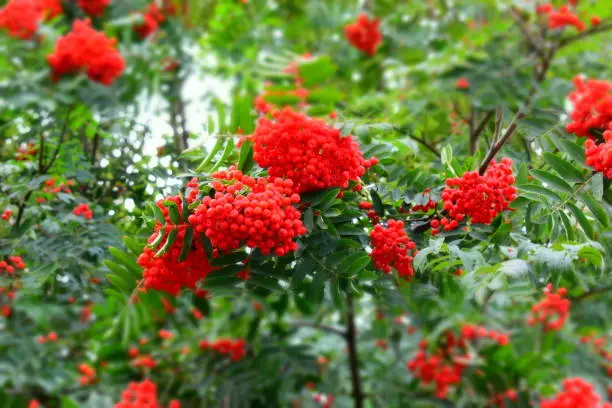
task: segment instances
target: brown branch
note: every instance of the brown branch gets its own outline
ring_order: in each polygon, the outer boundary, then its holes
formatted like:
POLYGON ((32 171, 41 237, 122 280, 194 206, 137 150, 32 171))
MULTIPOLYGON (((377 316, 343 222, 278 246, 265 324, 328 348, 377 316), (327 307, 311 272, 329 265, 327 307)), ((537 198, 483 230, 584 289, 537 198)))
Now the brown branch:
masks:
POLYGON ((94 136, 94 137, 91 156, 90 161, 91 165, 94 166, 96 162, 96 157, 100 142, 100 137, 99 132, 96 132, 94 136))
POLYGON ((357 348, 357 335, 355 325, 355 316, 353 302, 351 295, 348 293, 346 303, 346 314, 347 334, 346 338, 348 351, 353 396, 355 408, 363 408, 365 396, 362 389, 360 373, 359 372, 359 362, 357 348))
POLYGON ((612 285, 608 286, 602 287, 592 289, 578 296, 570 298, 572 302, 573 301, 580 301, 591 297, 600 294, 602 294, 611 290, 612 290, 612 285))
POLYGON ((70 113, 72 112, 72 108, 69 108, 63 125, 57 145, 49 161, 45 167, 42 170, 41 174, 45 174, 51 169, 55 162, 58 156, 66 135, 69 119, 70 113))
POLYGON ((469 147, 471 155, 474 155, 478 148, 479 137, 486 125, 493 116, 493 111, 488 111, 485 115, 472 131, 470 133, 470 145, 469 147))
POLYGON ((568 45, 575 41, 582 39, 586 37, 604 32, 612 29, 612 22, 601 22, 598 26, 594 26, 589 29, 577 34, 570 37, 567 37, 561 40, 560 41, 555 49, 559 49, 568 45))
POLYGON ((511 7, 512 15, 516 22, 523 36, 531 47, 540 57, 544 57, 545 55, 541 42, 543 42, 542 38, 535 39, 533 35, 530 31, 525 22, 520 12, 516 7, 511 7))
POLYGON ((394 131, 395 130, 412 139, 423 145, 423 146, 429 150, 438 157, 442 157, 439 151, 430 143, 423 138, 413 135, 409 133, 405 133, 402 129, 398 127, 394 127, 394 131))

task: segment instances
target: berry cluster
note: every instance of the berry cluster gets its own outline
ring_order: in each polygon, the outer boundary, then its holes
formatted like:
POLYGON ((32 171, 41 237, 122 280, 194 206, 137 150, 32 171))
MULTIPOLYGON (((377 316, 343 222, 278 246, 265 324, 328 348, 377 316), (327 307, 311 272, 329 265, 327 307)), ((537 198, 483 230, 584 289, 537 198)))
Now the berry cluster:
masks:
POLYGON ((73 209, 72 213, 76 216, 81 216, 86 219, 89 220, 93 218, 93 213, 89 206, 90 205, 83 203, 85 204, 80 204, 73 209))
POLYGON ((492 396, 489 401, 489 406, 494 406, 500 408, 506 408, 506 401, 511 401, 515 403, 518 402, 518 395, 516 390, 511 388, 501 393, 497 393, 492 396))
POLYGON ((581 339, 581 343, 586 344, 591 344, 595 352, 601 356, 602 360, 601 365, 608 377, 612 377, 612 353, 606 349, 606 338, 602 337, 597 338, 593 338, 590 336, 583 336, 581 339))
POLYGON ((574 26, 578 31, 582 31, 585 29, 585 25, 575 13, 571 9, 569 6, 564 6, 559 8, 559 10, 551 10, 548 14, 548 27, 552 29, 558 29, 563 28, 569 26, 574 26))
POLYGON ((84 12, 90 16, 94 17, 98 17, 103 15, 107 6, 110 4, 111 0, 78 0, 78 5, 84 12))
POLYGON ((318 393, 314 393, 312 396, 313 401, 320 405, 323 408, 332 408, 334 403, 335 398, 334 396, 330 394, 318 393))
POLYGON ((78 370, 81 375, 79 381, 81 385, 90 385, 96 381, 96 372, 94 368, 89 365, 85 363, 81 363, 78 367, 78 370))
POLYGON ((314 119, 287 108, 273 112, 274 120, 260 118, 254 133, 251 137, 254 151, 254 159, 262 168, 267 168, 270 176, 292 179, 296 192, 301 193, 331 187, 348 188, 349 180, 356 180, 364 174, 367 167, 377 163, 376 159, 364 160, 358 144, 351 136, 342 137, 339 130, 329 126, 322 120, 314 119))
POLYGON ((185 234, 188 226, 184 224, 174 225, 171 221, 168 208, 164 205, 164 201, 172 202, 176 205, 178 212, 182 214, 182 200, 180 196, 172 196, 163 200, 159 200, 156 204, 163 214, 165 219, 165 227, 156 222, 155 231, 149 239, 149 244, 139 256, 137 261, 140 266, 144 268, 143 277, 143 287, 164 291, 176 297, 183 287, 196 291, 196 284, 203 280, 214 269, 209 263, 197 231, 195 231, 192 241, 192 246, 188 252, 185 260, 179 261, 184 245, 185 234), (156 257, 157 253, 166 242, 173 230, 177 231, 174 243, 163 253, 156 257))
POLYGON ((570 115, 571 121, 565 128, 570 133, 574 133, 576 136, 594 138, 590 130, 597 130, 602 132, 607 129, 612 130, 612 82, 602 80, 592 79, 584 80, 581 76, 576 76, 573 80, 576 89, 568 94, 568 99, 572 102, 573 108, 570 115))
POLYGON ((603 134, 605 142, 597 144, 594 140, 590 139, 585 142, 585 150, 586 164, 592 167, 596 172, 602 172, 605 177, 612 180, 612 129, 604 132, 603 134))
POLYGON ((16 295, 14 290, 6 290, 9 288, 0 287, 0 300, 5 300, 2 298, 6 298, 6 303, 2 304, 0 308, 0 314, 6 318, 10 317, 12 313, 12 309, 11 305, 14 300, 16 295))
POLYGON ((92 28, 90 20, 76 20, 73 25, 72 31, 58 39, 54 52, 47 57, 53 73, 53 78, 56 80, 65 75, 72 74, 85 71, 90 79, 105 85, 110 85, 125 70, 125 61, 116 48, 116 40, 109 38, 103 33, 92 28))
POLYGON ((37 336, 36 340, 38 344, 44 344, 48 342, 52 343, 58 340, 58 336, 57 332, 53 331, 49 333, 45 336, 46 335, 41 335, 37 336))
POLYGON ((528 324, 530 325, 534 325, 541 322, 545 331, 556 330, 560 330, 564 325, 566 320, 569 316, 571 301, 563 297, 566 295, 566 288, 558 288, 555 294, 552 288, 552 284, 548 284, 544 291, 546 297, 539 302, 532 306, 532 316, 529 317, 528 324))
POLYGON ((63 12, 62 6, 60 0, 10 0, 0 11, 0 28, 6 28, 10 36, 23 39, 29 39, 33 37, 41 20, 50 19, 63 12))
POLYGON ((431 225, 433 234, 438 234, 440 226, 446 231, 456 229, 459 223, 466 217, 470 217, 473 223, 488 224, 501 212, 508 209, 510 204, 516 197, 517 189, 513 186, 514 178, 511 166, 512 162, 510 158, 504 158, 498 163, 492 161, 483 176, 474 171, 465 172, 462 177, 446 179, 446 186, 441 195, 444 205, 444 209, 448 214, 450 219, 432 220, 431 225))
POLYGON ((437 203, 431 199, 431 192, 430 188, 426 188, 424 192, 420 194, 420 197, 417 196, 413 201, 414 203, 411 208, 411 212, 428 212, 435 209, 437 205, 437 203))
POLYGON ((468 79, 464 77, 460 77, 462 78, 457 79, 455 85, 456 88, 462 90, 469 89, 470 85, 470 83, 468 79))
POLYGON ((8 221, 10 218, 12 214, 12 211, 8 208, 6 208, 3 212, 1 217, 0 218, 5 221, 8 221))
POLYGON ((407 363, 408 368, 424 385, 428 385, 433 382, 435 386, 435 396, 441 399, 445 399, 450 391, 450 387, 459 384, 464 370, 467 365, 462 362, 471 359, 465 348, 465 341, 462 339, 456 339, 452 332, 446 332, 445 345, 438 348, 434 354, 429 354, 427 350, 427 342, 422 340, 419 346, 420 349, 412 360, 407 363))
POLYGON ((15 159, 19 161, 25 161, 30 160, 33 156, 37 154, 38 150, 38 149, 34 143, 30 142, 25 145, 19 147, 17 150, 16 154, 15 159))
POLYGON ((165 7, 161 8, 153 1, 148 7, 142 14, 143 18, 143 23, 134 27, 134 30, 142 39, 146 38, 158 30, 160 24, 164 22, 167 17, 166 12, 169 10, 165 7))
POLYGON ((375 55, 378 48, 382 41, 382 35, 379 28, 380 21, 377 19, 371 19, 365 14, 360 14, 355 22, 347 25, 344 28, 345 37, 354 47, 371 56, 375 55))
POLYGON ((302 214, 292 205, 300 201, 300 195, 293 193, 294 184, 291 180, 272 177, 256 179, 243 174, 234 168, 227 171, 223 171, 212 174, 215 180, 210 184, 215 191, 214 197, 205 196, 193 214, 189 216, 189 222, 196 232, 205 234, 210 240, 214 248, 224 251, 230 251, 238 248, 244 244, 251 248, 258 248, 265 256, 273 252, 279 257, 298 248, 295 237, 305 234, 306 230, 300 218, 302 214))
POLYGON ((238 361, 242 359, 246 354, 246 343, 244 339, 229 339, 223 338, 210 342, 206 340, 202 340, 199 344, 200 350, 212 350, 220 354, 224 355, 228 355, 232 361, 238 361))
POLYGON ((373 250, 370 255, 374 263, 375 267, 385 273, 390 273, 392 268, 396 270, 400 276, 409 281, 414 274, 412 266, 412 250, 416 249, 416 244, 408 237, 404 228, 404 221, 389 220, 386 227, 379 225, 375 226, 370 235, 373 250))
POLYGON ((563 391, 561 391, 552 399, 543 400, 540 405, 540 408, 573 408, 577 407, 584 408, 611 408, 612 404, 608 403, 600 403, 601 399, 594 389, 593 385, 583 379, 578 377, 564 379, 562 383, 563 391))
POLYGON ((494 330, 490 330, 485 327, 469 324, 464 324, 461 328, 461 336, 465 339, 474 341, 480 339, 489 339, 495 342, 500 346, 504 346, 509 344, 510 335, 506 334, 500 333, 494 330))
POLYGON ((22 257, 18 256, 9 256, 7 261, 4 260, 0 261, 0 273, 5 273, 10 275, 14 274, 17 270, 21 270, 25 269, 26 265, 23 261, 22 257))
MULTIPOLYGON (((122 392, 121 401, 114 405, 114 408, 162 408, 162 405, 158 401, 156 384, 149 380, 144 380, 139 383, 135 382, 131 382, 126 389, 122 392)), ((173 400, 169 403, 168 408, 180 408, 180 402, 176 400, 173 400)))

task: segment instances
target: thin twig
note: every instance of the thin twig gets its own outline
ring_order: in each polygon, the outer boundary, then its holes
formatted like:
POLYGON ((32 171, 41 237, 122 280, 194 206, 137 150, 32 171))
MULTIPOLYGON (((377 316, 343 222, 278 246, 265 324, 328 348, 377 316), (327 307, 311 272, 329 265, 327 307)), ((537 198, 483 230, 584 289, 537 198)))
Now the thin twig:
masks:
POLYGON ((598 34, 612 29, 612 22, 602 22, 597 26, 591 27, 591 28, 575 35, 562 39, 558 44, 556 48, 559 49, 568 45, 575 41, 582 39, 589 36, 598 34))
POLYGON ((520 12, 516 7, 511 7, 512 15, 524 37, 532 48, 533 48, 540 57, 544 57, 544 52, 541 38, 535 39, 533 35, 530 31, 525 22, 520 12))
POLYGON ((420 143, 421 144, 433 153, 438 157, 442 157, 439 151, 431 144, 423 138, 414 135, 410 133, 405 133, 402 129, 398 127, 394 127, 395 130, 412 139, 420 143))
POLYGON ((608 286, 602 287, 592 289, 578 296, 572 297, 570 298, 572 302, 584 300, 593 296, 600 294, 602 294, 611 290, 612 290, 612 285, 608 286))
POLYGON ((354 399, 354 408, 363 408, 365 396, 362 389, 358 354, 356 341, 357 335, 355 325, 355 316, 352 296, 347 293, 346 304, 347 344, 351 377, 353 399, 354 399))
POLYGON ((473 155, 477 150, 479 138, 486 125, 493 116, 493 111, 488 111, 482 119, 476 126, 472 132, 470 132, 470 154, 473 155))

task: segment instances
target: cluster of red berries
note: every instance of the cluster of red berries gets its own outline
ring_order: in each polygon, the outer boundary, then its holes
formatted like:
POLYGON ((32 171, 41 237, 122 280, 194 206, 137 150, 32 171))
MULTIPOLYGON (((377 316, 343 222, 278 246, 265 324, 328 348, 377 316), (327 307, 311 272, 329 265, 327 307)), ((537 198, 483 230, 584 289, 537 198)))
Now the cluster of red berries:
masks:
POLYGON ((370 255, 376 268, 385 273, 390 273, 392 268, 396 270, 400 276, 409 281, 414 274, 412 266, 412 251, 416 248, 416 244, 408 237, 404 228, 404 221, 389 220, 386 227, 379 225, 375 226, 370 235, 372 247, 372 251, 370 255))
POLYGON ((590 336, 583 336, 581 339, 581 343, 586 344, 591 344, 596 353, 600 355, 603 360, 601 364, 608 377, 612 377, 612 352, 606 350, 606 341, 605 337, 593 338, 590 336))
POLYGON ((273 177, 263 178, 253 178, 243 174, 234 168, 213 174, 214 181, 210 184, 215 191, 214 197, 207 196, 202 199, 200 204, 189 218, 189 222, 196 232, 205 234, 210 240, 214 248, 223 251, 231 251, 245 244, 251 248, 258 248, 265 256, 273 252, 279 257, 298 248, 295 237, 305 234, 306 229, 300 219, 302 214, 292 205, 300 201, 300 196, 294 192, 294 183, 290 180, 273 177))
POLYGON ((612 180, 612 129, 604 131, 603 136, 605 141, 599 144, 597 144, 594 140, 590 139, 585 142, 585 154, 586 164, 592 167, 595 171, 602 172, 605 177, 612 180))
POLYGON ((417 200, 419 204, 414 204, 411 208, 412 212, 428 212, 435 209, 437 205, 437 203, 431 199, 431 192, 430 188, 426 188, 422 194, 421 192, 421 197, 417 200))
POLYGON ((202 340, 199 344, 199 348, 202 350, 212 350, 220 354, 224 355, 228 355, 232 361, 238 361, 244 358, 246 354, 246 343, 244 339, 236 339, 223 338, 212 341, 202 340))
MULTIPOLYGON (((162 405, 159 403, 157 395, 157 386, 151 381, 146 379, 139 383, 135 382, 131 382, 126 389, 122 392, 120 401, 114 405, 114 408, 162 408, 162 405)), ((168 408, 180 408, 180 402, 176 400, 173 400, 169 403, 168 408)))
POLYGON ((590 79, 586 80, 580 76, 577 76, 572 79, 576 89, 568 94, 568 98, 572 103, 573 107, 570 115, 571 121, 565 128, 570 133, 574 133, 576 136, 594 138, 594 135, 589 132, 592 130, 604 131, 608 129, 612 130, 612 82, 604 80, 590 79))
POLYGON ((347 25, 344 28, 345 37, 354 47, 371 56, 375 55, 378 48, 382 41, 382 35, 379 28, 380 22, 377 18, 370 19, 366 14, 360 14, 355 22, 347 25))
POLYGON ((0 300, 5 300, 2 298, 6 298, 6 303, 2 304, 0 308, 0 314, 6 318, 10 317, 12 313, 12 309, 11 305, 16 295, 14 290, 6 290, 8 289, 0 286, 0 300))
POLYGON ((14 274, 17 270, 21 270, 25 269, 26 265, 23 261, 22 257, 18 256, 9 256, 7 261, 4 260, 0 261, 0 273, 5 273, 10 275, 14 274))
POLYGON ((450 387, 460 383, 463 372, 466 367, 465 362, 469 361, 470 357, 465 348, 465 340, 459 338, 457 340, 452 332, 446 332, 445 345, 438 348, 434 354, 429 354, 427 350, 427 342, 424 340, 420 342, 419 347, 420 349, 412 360, 407 363, 407 367, 413 374, 417 378, 426 386, 434 382, 435 390, 435 396, 441 399, 445 399, 450 391, 450 387))
POLYGON ((125 70, 125 61, 116 48, 116 40, 106 36, 103 32, 99 32, 92 28, 90 20, 76 20, 73 25, 72 31, 58 39, 53 53, 47 57, 48 62, 51 67, 54 79, 56 80, 65 75, 78 73, 84 70, 90 79, 105 85, 110 85, 125 70))
POLYGON ((479 175, 477 171, 471 171, 464 173, 462 177, 446 179, 446 186, 441 195, 444 205, 444 209, 448 214, 450 219, 431 220, 432 233, 437 235, 440 227, 447 231, 455 229, 465 217, 470 217, 473 223, 488 224, 501 212, 508 209, 510 204, 516 197, 517 189, 512 185, 515 181, 511 167, 512 161, 508 158, 504 158, 499 163, 492 161, 483 176, 479 175))
POLYGON ((46 343, 48 342, 52 342, 50 343, 57 341, 59 337, 57 333, 58 332, 53 331, 49 332, 46 336, 44 335, 38 335, 36 339, 37 343, 41 344, 41 345, 46 343))
POLYGON ((455 85, 456 88, 462 90, 468 89, 470 87, 470 83, 468 79, 464 77, 460 77, 462 78, 457 79, 455 85))
POLYGON ((471 324, 464 324, 461 328, 461 335, 464 339, 468 340, 489 339, 495 342, 500 346, 504 346, 509 344, 510 336, 507 334, 500 333, 494 330, 490 330, 485 327, 471 324))
POLYGON ((555 10, 552 4, 548 3, 539 5, 536 9, 537 14, 544 14, 548 16, 548 28, 555 29, 563 28, 567 26, 574 26, 578 31, 582 31, 585 29, 585 25, 575 13, 574 13, 569 5, 560 7, 559 10, 555 10))
POLYGON ((76 216, 81 216, 86 219, 89 220, 93 218, 93 212, 90 208, 89 205, 84 203, 85 204, 80 204, 73 209, 72 213, 76 216))
POLYGON ((93 384, 96 380, 96 373, 95 369, 88 364, 82 363, 78 365, 78 370, 81 375, 78 382, 82 385, 89 385, 93 384))
POLYGON ((5 221, 8 221, 10 218, 12 214, 12 211, 8 208, 6 208, 3 212, 1 217, 0 218, 5 221))
POLYGON ((158 30, 160 24, 166 20, 167 16, 175 13, 176 11, 173 7, 167 6, 159 7, 156 2, 152 2, 142 15, 143 17, 143 23, 134 27, 135 32, 143 39, 149 36, 158 30))
POLYGON ((253 143, 254 159, 262 168, 267 168, 270 176, 292 179, 296 193, 301 193, 331 187, 348 188, 349 181, 356 180, 365 173, 366 168, 379 162, 374 158, 365 161, 358 144, 351 136, 341 137, 340 130, 327 125, 324 121, 312 118, 287 108, 273 112, 274 120, 260 118, 254 133, 250 138, 253 143))
POLYGON ((32 38, 36 32, 39 23, 43 20, 50 19, 63 12, 61 0, 9 0, 5 7, 0 10, 0 28, 4 28, 8 30, 9 35, 17 38, 26 39, 32 38))
POLYGON ((38 149, 34 143, 30 142, 25 145, 18 148, 16 154, 15 159, 19 161, 26 161, 31 159, 32 157, 38 153, 38 149))
POLYGON ((549 283, 544 290, 545 296, 541 301, 532 306, 532 314, 528 320, 528 325, 534 325, 541 322, 545 331, 556 330, 560 330, 564 325, 566 320, 569 316, 571 302, 564 297, 567 292, 565 288, 558 288, 555 294, 553 291, 552 284, 549 283))
POLYGON ((78 0, 78 5, 84 12, 90 16, 94 17, 98 17, 103 15, 107 6, 110 4, 111 0, 78 0))
MULTIPOLYGON (((146 247, 140 255, 137 261, 140 266, 144 268, 143 277, 143 287, 167 292, 174 296, 178 295, 183 287, 196 291, 196 284, 204 279, 214 269, 209 263, 208 258, 197 235, 192 239, 192 247, 184 261, 178 261, 183 248, 186 228, 180 228, 177 234, 177 239, 166 252, 157 257, 154 256, 160 247, 152 248, 146 247)), ((161 244, 166 241, 171 230, 181 226, 168 226, 167 229, 157 224, 156 231, 149 239, 149 244, 154 243, 162 235, 161 244)), ((162 206, 160 201, 157 206, 162 206)))
POLYGON ((494 394, 489 401, 489 406, 494 406, 500 408, 506 408, 506 401, 511 401, 515 403, 518 401, 518 395, 515 389, 511 388, 501 393, 494 394))
POLYGON ((74 184, 74 180, 69 180, 64 183, 62 182, 56 185, 58 179, 51 178, 45 182, 45 184, 41 192, 55 194, 61 192, 68 194, 72 193, 70 187, 74 184))
POLYGON ((612 404, 606 402, 600 403, 601 399, 595 390, 592 384, 579 377, 565 379, 562 383, 563 391, 560 391, 554 398, 541 401, 540 408, 612 408, 612 404))
POLYGON ((320 405, 323 408, 332 408, 335 400, 334 396, 330 394, 318 393, 314 393, 312 396, 313 401, 320 405))

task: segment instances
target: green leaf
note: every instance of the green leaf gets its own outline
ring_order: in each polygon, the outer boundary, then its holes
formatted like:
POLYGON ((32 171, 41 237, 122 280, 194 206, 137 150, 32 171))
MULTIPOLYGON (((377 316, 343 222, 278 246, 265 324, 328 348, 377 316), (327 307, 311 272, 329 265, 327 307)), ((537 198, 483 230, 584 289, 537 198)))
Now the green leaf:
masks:
POLYGON ((224 164, 229 158, 231 154, 234 149, 233 141, 230 139, 228 139, 225 145, 225 147, 221 157, 210 170, 210 172, 214 172, 224 164))
POLYGON ((565 180, 572 182, 579 182, 584 180, 583 174, 571 164, 558 156, 548 152, 544 153, 544 158, 547 163, 565 180))
POLYGON ((300 285, 307 275, 311 273, 314 269, 314 262, 310 259, 306 258, 299 261, 294 269, 294 271, 291 280, 291 285, 294 290, 300 285))
POLYGON ((599 172, 595 174, 594 174, 591 179, 591 191, 593 195, 593 196, 596 200, 600 200, 603 198, 604 188, 603 172, 599 172))
POLYGON ((167 253, 170 249, 176 240, 178 236, 178 230, 176 229, 172 229, 169 233, 167 239, 165 243, 162 247, 154 256, 155 257, 159 257, 167 253))
POLYGON ((562 202, 562 198, 558 194, 553 191, 543 187, 533 184, 526 184, 518 186, 521 191, 535 194, 535 196, 542 195, 547 197, 557 202, 562 202))
POLYGON ((593 215, 603 226, 608 227, 608 215, 606 211, 602 205, 594 199, 591 195, 586 193, 583 193, 579 195, 582 202, 584 202, 591 211, 593 215))
POLYGON ((163 204, 168 208, 169 212, 169 216, 172 223, 172 224, 176 225, 181 224, 181 217, 179 213, 177 204, 175 202, 169 201, 164 201, 163 204))
POLYGON ((185 231, 183 247, 181 251, 181 253, 178 260, 181 262, 185 260, 188 256, 191 251, 192 245, 193 236, 194 232, 192 228, 187 228, 187 230, 185 231))
POLYGON ((578 209, 574 204, 570 203, 566 203, 566 207, 568 207, 581 226, 586 235, 591 239, 595 238, 594 237, 594 231, 590 221, 586 217, 582 211, 582 210, 578 209))
POLYGON ((150 204, 150 205, 155 218, 160 224, 165 225, 166 221, 163 213, 156 203, 155 203, 150 204))
POLYGON ((212 160, 216 154, 220 151, 223 146, 224 139, 223 141, 223 139, 219 137, 215 143, 215 144, 209 153, 202 162, 197 168, 196 170, 197 172, 201 172, 205 171, 212 160))
POLYGON ((313 230, 314 224, 313 214, 313 211, 311 207, 308 207, 304 212, 304 224, 310 234, 313 230))
POLYGON ((535 178, 542 182, 550 185, 565 193, 569 194, 573 194, 573 189, 569 184, 559 177, 549 172, 541 170, 535 169, 531 171, 535 178))
POLYGON ((254 164, 253 155, 253 150, 251 141, 245 140, 242 144, 240 150, 238 166, 238 170, 244 173, 248 173, 251 168, 252 168, 254 164))
POLYGON ((210 262, 212 266, 221 266, 235 264, 243 261, 248 258, 249 254, 245 252, 234 252, 229 254, 212 259, 210 262))

